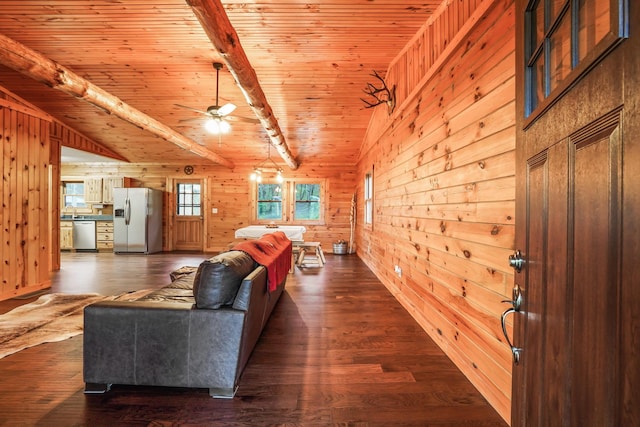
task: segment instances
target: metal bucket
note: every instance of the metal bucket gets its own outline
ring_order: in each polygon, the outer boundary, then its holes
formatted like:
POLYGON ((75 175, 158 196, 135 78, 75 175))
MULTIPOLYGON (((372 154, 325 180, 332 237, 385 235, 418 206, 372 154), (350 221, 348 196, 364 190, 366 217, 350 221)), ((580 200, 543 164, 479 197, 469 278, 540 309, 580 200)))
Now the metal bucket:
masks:
POLYGON ((344 255, 342 254, 347 254, 347 243, 345 242, 335 242, 337 243, 333 243, 333 253, 335 254, 344 255))

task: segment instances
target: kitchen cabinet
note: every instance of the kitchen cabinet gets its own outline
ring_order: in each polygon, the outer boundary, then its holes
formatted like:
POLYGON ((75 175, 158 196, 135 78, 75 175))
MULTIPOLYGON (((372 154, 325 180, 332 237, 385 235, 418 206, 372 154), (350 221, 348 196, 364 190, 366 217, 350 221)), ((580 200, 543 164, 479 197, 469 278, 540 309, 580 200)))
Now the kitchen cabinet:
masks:
POLYGON ((84 197, 86 203, 103 203, 103 182, 102 178, 84 178, 84 197))
POLYGON ((97 240, 96 239, 97 246, 98 251, 106 251, 113 250, 113 221, 96 221, 96 232, 97 240))
POLYGON ((130 178, 120 177, 106 177, 102 179, 102 203, 107 204, 113 204, 114 200, 113 197, 113 188, 124 188, 130 186, 130 178))
POLYGON ((60 250, 69 250, 73 249, 73 221, 60 221, 60 250))

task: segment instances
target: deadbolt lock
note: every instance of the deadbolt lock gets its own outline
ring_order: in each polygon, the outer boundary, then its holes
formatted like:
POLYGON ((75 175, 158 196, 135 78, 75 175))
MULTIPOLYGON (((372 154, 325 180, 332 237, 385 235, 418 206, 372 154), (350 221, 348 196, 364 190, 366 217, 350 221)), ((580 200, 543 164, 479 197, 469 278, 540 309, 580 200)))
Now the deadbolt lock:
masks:
POLYGON ((513 254, 509 256, 509 262, 510 266, 514 268, 516 272, 520 273, 522 269, 525 263, 525 262, 524 258, 523 258, 520 250, 515 250, 517 251, 513 254))

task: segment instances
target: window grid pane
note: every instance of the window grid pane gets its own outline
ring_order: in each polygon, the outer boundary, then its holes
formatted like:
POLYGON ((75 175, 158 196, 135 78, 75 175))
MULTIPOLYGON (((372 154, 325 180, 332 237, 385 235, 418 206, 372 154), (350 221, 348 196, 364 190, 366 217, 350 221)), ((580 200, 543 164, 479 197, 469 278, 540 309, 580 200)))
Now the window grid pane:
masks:
POLYGON ((74 182, 68 182, 64 184, 65 193, 64 198, 64 207, 83 208, 88 206, 84 198, 84 183, 74 182))
MULTIPOLYGON (((564 7, 568 1, 569 0, 550 0, 549 5, 550 3, 550 10, 548 16, 550 24, 551 23, 555 22, 558 18, 564 7)), ((542 0, 541 3, 543 3, 542 0)))
POLYGON ((365 224, 372 224, 373 214, 373 177, 371 173, 367 173, 365 176, 364 189, 364 220, 365 224))
POLYGON ((195 183, 179 183, 177 186, 177 215, 182 216, 199 216, 201 211, 200 184, 195 183))
POLYGON ((526 31, 525 44, 527 75, 525 94, 526 116, 530 115, 541 103, 545 99, 554 93, 554 90, 575 76, 572 72, 590 53, 599 49, 601 44, 612 31, 612 5, 619 2, 604 0, 532 0, 525 12, 526 31))
POLYGON ((257 220, 282 220, 282 184, 266 184, 259 183, 257 189, 258 193, 257 214, 257 220))
POLYGON ((611 17, 608 2, 604 2, 597 0, 580 0, 579 5, 578 30, 579 60, 584 59, 588 52, 592 51, 595 47, 606 35, 610 29, 610 21, 611 17))
POLYGON ((282 211, 281 202, 260 201, 258 204, 258 220, 282 220, 282 211))
POLYGON ((549 94, 568 76, 572 69, 571 56, 571 22, 569 14, 565 14, 560 25, 554 34, 549 38, 550 68, 550 83, 549 94))
POLYGON ((534 30, 534 36, 532 42, 533 47, 532 51, 535 51, 536 49, 544 39, 545 30, 544 11, 544 1, 540 0, 536 6, 534 11, 531 15, 531 19, 533 19, 531 25, 534 30))
POLYGON ((295 189, 295 198, 296 200, 294 212, 294 218, 297 220, 320 220, 320 184, 296 184, 295 189))

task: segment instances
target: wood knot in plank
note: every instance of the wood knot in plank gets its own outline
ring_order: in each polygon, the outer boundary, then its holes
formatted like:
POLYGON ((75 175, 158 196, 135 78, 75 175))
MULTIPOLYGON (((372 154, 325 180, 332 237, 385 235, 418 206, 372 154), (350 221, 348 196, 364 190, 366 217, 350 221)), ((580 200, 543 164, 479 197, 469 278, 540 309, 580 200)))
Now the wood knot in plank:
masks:
POLYGON ((226 35, 227 43, 233 47, 234 48, 236 47, 237 41, 233 34, 231 33, 227 33, 226 35))
POLYGON ((477 101, 482 98, 482 94, 480 92, 479 87, 477 87, 475 88, 474 97, 474 101, 477 101))

